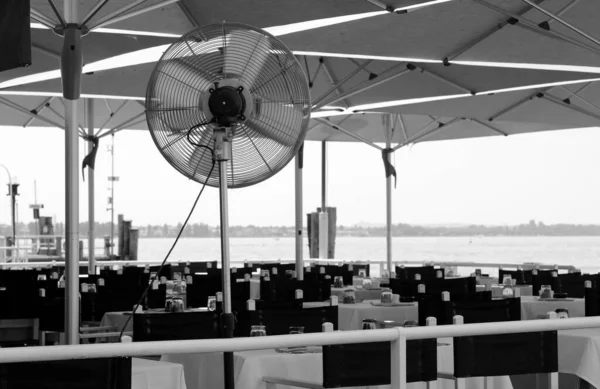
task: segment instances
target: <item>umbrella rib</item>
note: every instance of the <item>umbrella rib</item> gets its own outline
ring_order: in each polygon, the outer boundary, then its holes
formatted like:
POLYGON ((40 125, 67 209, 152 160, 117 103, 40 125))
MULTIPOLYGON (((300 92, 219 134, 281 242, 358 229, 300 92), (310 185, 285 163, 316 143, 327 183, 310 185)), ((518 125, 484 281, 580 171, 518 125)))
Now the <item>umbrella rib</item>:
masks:
MULTIPOLYGON (((49 107, 51 103, 55 98, 55 96, 52 96, 47 99, 40 105, 35 109, 31 112, 35 114, 40 114, 45 108, 49 107)), ((22 126, 25 128, 36 118, 32 117, 27 120, 27 122, 22 126)))
POLYGON ((571 104, 566 103, 557 97, 553 95, 546 93, 542 93, 540 97, 552 102, 560 106, 570 109, 574 111, 591 117, 597 120, 600 120, 600 115, 596 114, 578 106, 571 104))
POLYGON ((542 13, 561 24, 571 30, 595 44, 600 46, 600 41, 594 37, 570 23, 561 18, 560 16, 555 14, 536 4, 530 0, 521 0, 538 11, 542 13))
POLYGON ((322 107, 339 101, 345 98, 348 98, 362 92, 410 72, 416 69, 415 65, 409 64, 399 63, 392 66, 377 76, 377 77, 359 84, 349 89, 344 93, 332 98, 323 100, 317 105, 313 105, 313 109, 318 109, 322 107))
POLYGON ((472 90, 469 89, 455 82, 450 80, 445 77, 438 74, 421 66, 416 66, 421 72, 421 73, 445 83, 458 89, 466 93, 468 93, 472 95, 476 95, 476 91, 472 90))
POLYGON ((417 134, 399 147, 401 147, 411 143, 416 143, 420 141, 424 138, 443 129, 460 121, 464 119, 461 118, 455 118, 445 123, 441 123, 438 127, 432 129, 421 134, 417 134))
POLYGON ((48 2, 53 11, 62 27, 66 29, 67 28, 67 24, 56 6, 53 0, 48 0, 48 2))
POLYGON ((57 128, 64 129, 64 127, 56 122, 41 115, 32 113, 31 111, 7 99, 0 97, 0 103, 6 106, 29 116, 40 120, 52 125, 56 126, 57 128))
POLYGON ((600 111, 600 107, 594 104, 580 96, 576 93, 571 92, 570 90, 563 86, 558 86, 571 94, 571 97, 573 97, 577 98, 583 102, 587 105, 591 107, 596 110, 600 111))
POLYGON ((483 6, 505 15, 516 20, 515 26, 528 29, 539 34, 567 42, 596 54, 600 54, 600 49, 596 49, 564 34, 554 31, 545 29, 528 19, 511 13, 484 0, 470 0, 483 6))
MULTIPOLYGON (((505 27, 509 24, 507 19, 506 21, 499 23, 492 28, 488 31, 479 36, 469 43, 450 55, 449 55, 444 58, 444 62, 447 63, 455 59, 469 50, 505 27)), ((514 15, 520 17, 526 13, 531 10, 531 7, 526 7, 524 10, 514 15)), ((544 2, 546 0, 540 0, 540 3, 544 2)), ((575 0, 573 1, 579 1, 575 0)))
MULTIPOLYGON (((323 68, 327 77, 328 78, 330 83, 336 92, 338 96, 343 94, 343 91, 341 90, 341 86, 336 79, 333 74, 328 63, 328 59, 324 58, 323 59, 323 68)), ((346 107, 349 107, 350 105, 349 101, 346 98, 342 99, 346 107)))
POLYGON ((345 134, 350 137, 362 142, 375 148, 381 151, 384 150, 374 143, 363 137, 350 131, 331 121, 327 119, 323 118, 314 119, 332 128, 345 134))
MULTIPOLYGON (((347 58, 348 60, 358 67, 362 66, 361 65, 356 59, 352 58, 347 58)), ((370 75, 375 73, 365 66, 362 70, 366 72, 366 73, 370 75)), ((371 61, 370 59, 369 61, 371 61)))
POLYGON ((56 22, 43 14, 39 11, 31 7, 30 10, 30 18, 31 18, 51 29, 54 29, 56 26, 56 22))
POLYGON ((495 133, 505 136, 508 136, 509 134, 494 127, 488 124, 477 119, 471 118, 467 119, 489 129, 495 133))
POLYGON ((371 60, 366 60, 363 64, 359 64, 357 68, 345 77, 335 85, 317 99, 314 103, 314 105, 317 105, 328 96, 336 90, 339 94, 338 88, 347 82, 357 74, 364 69, 373 61, 371 60))
POLYGON ((246 130, 246 126, 244 125, 245 126, 241 126, 242 130, 246 136, 250 141, 253 146, 263 161, 271 173, 274 171, 272 169, 264 157, 261 152, 255 144, 255 143, 252 138, 253 137, 250 137, 246 130))
POLYGON ((401 129, 405 139, 405 141, 408 140, 408 137, 404 121, 402 114, 398 114, 398 121, 400 125, 401 129))
POLYGON ((126 100, 113 112, 107 100, 105 99, 104 98, 107 107, 109 111, 109 116, 106 120, 102 125, 99 130, 96 134, 97 137, 100 133, 106 126, 114 116, 115 115, 130 101, 126 100))

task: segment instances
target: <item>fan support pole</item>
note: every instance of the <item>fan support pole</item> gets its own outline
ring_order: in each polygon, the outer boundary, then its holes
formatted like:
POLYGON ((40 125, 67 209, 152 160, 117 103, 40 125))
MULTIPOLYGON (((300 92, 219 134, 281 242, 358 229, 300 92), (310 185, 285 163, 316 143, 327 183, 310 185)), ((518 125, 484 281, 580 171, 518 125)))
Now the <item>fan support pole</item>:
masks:
MULTIPOLYGON (((232 138, 232 130, 229 128, 221 128, 214 131, 215 143, 214 157, 219 166, 220 217, 220 224, 222 264, 223 312, 221 316, 221 329, 223 338, 233 338, 234 324, 234 316, 232 312, 231 297, 230 262, 229 237, 228 208, 227 162, 231 159, 232 150, 230 141, 232 138)), ((229 352, 224 352, 224 384, 225 389, 234 389, 234 366, 233 353, 229 352)))

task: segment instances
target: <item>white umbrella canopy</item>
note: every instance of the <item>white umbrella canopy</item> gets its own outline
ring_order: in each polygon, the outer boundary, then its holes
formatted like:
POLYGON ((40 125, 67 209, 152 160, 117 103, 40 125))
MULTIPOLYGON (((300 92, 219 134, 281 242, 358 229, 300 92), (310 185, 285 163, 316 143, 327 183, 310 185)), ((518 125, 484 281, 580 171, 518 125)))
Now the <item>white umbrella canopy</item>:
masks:
MULTIPOLYGON (((43 95, 0 95, 0 109, 1 125, 6 126, 29 127, 45 127, 64 128, 65 107, 60 93, 43 93, 43 95)), ((94 102, 93 121, 97 135, 105 135, 126 129, 147 129, 145 122, 145 109, 141 100, 127 100, 95 97, 91 98, 94 102)), ((87 114, 84 103, 78 106, 80 119, 80 136, 85 132, 87 114)), ((86 94, 81 97, 86 98, 86 94)))
POLYGON ((392 101, 388 107, 383 101, 380 107, 372 107, 368 110, 390 113, 420 115, 424 114, 440 117, 450 116, 455 117, 467 117, 479 120, 491 126, 497 126, 504 121, 510 122, 531 123, 569 128, 574 127, 587 127, 600 125, 600 80, 548 87, 539 87, 531 89, 509 92, 436 101, 397 105, 392 101))
MULTIPOLYGON (((214 23, 229 22, 240 22, 263 28, 320 19, 352 15, 380 11, 378 7, 365 0, 305 0, 301 1, 291 0, 265 0, 258 2, 251 0, 224 1, 220 0, 109 0, 99 2, 93 1, 81 2, 80 11, 81 16, 93 16, 85 23, 88 28, 99 28, 106 27, 120 29, 173 34, 183 34, 195 27, 214 23), (103 4, 101 8, 92 14, 98 4, 103 4)), ((56 20, 52 7, 46 0, 31 0, 32 9, 38 13, 56 20)), ((394 7, 404 7, 422 3, 424 0, 390 0, 394 7)), ((61 10, 62 2, 57 0, 57 4, 61 10)))
MULTIPOLYGON (((483 94, 469 100, 451 101, 434 104, 431 112, 421 109, 413 113, 446 116, 481 117, 482 110, 476 101, 487 101, 484 97, 488 92, 506 88, 527 87, 550 83, 568 83, 600 76, 600 74, 544 70, 513 69, 458 65, 447 67, 439 64, 396 61, 385 61, 306 55, 297 55, 310 80, 312 101, 316 109, 331 105, 340 106, 353 110, 369 104, 392 101, 417 102, 425 98, 447 98, 455 96, 469 96, 473 94, 483 94), (454 112, 451 108, 445 109, 445 104, 454 102, 462 106, 454 112), (444 112, 438 113, 436 107, 444 112)), ((155 65, 154 61, 137 65, 109 69, 82 75, 82 93, 130 97, 144 98, 148 79, 155 65)), ((7 91, 49 92, 60 93, 62 86, 59 78, 10 87, 7 91)), ((384 107, 378 110, 393 112, 410 112, 414 105, 405 105, 401 107, 384 107)), ((537 92, 540 88, 532 87, 531 91, 525 93, 537 92)), ((501 95, 500 99, 510 98, 501 95)), ((210 55, 219 56, 218 52, 210 55)))
MULTIPOLYGON (((495 136, 509 136, 527 133, 571 129, 583 127, 578 123, 567 125, 523 122, 499 121, 492 123, 477 119, 448 117, 435 117, 428 115, 406 114, 394 114, 391 119, 393 133, 391 142, 394 149, 423 142, 465 139, 495 136)), ((317 141, 350 142, 365 141, 384 144, 387 140, 386 131, 382 121, 382 117, 389 114, 378 112, 367 112, 358 114, 344 115, 314 119, 313 124, 307 135, 307 140, 317 141)))
POLYGON ((540 7, 592 36, 587 38, 551 18, 546 14, 532 7, 529 0, 450 0, 446 2, 440 2, 403 14, 393 13, 295 33, 282 37, 283 42, 297 50, 336 53, 360 53, 365 55, 427 59, 450 64, 456 64, 482 61, 514 64, 506 66, 532 66, 540 64, 582 66, 598 69, 600 46, 593 36, 600 37, 600 26, 597 22, 597 16, 600 12, 600 3, 595 0, 547 0, 537 1, 540 7))

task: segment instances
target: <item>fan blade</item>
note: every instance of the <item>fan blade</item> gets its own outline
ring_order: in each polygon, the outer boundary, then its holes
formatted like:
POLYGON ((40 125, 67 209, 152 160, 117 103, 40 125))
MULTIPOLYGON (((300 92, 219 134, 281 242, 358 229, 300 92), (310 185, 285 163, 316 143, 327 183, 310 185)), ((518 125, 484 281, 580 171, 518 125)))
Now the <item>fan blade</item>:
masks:
POLYGON ((273 124, 268 121, 259 120, 254 118, 248 118, 243 124, 248 128, 253 131, 260 136, 266 138, 271 139, 285 146, 292 147, 294 146, 296 139, 289 135, 284 131, 279 130, 279 126, 277 124, 273 124))
POLYGON ((190 60, 178 58, 169 61, 161 68, 162 72, 158 73, 157 84, 171 85, 168 87, 156 87, 156 105, 151 107, 150 111, 157 111, 158 116, 167 128, 173 131, 186 131, 192 127, 208 120, 206 115, 203 111, 203 100, 208 97, 208 89, 214 84, 205 76, 210 76, 203 71, 193 66, 190 60))
POLYGON ((244 83, 246 88, 252 89, 264 66, 270 54, 271 44, 267 36, 254 31, 232 31, 227 37, 226 47, 224 50, 224 72, 226 77, 238 78, 244 83))

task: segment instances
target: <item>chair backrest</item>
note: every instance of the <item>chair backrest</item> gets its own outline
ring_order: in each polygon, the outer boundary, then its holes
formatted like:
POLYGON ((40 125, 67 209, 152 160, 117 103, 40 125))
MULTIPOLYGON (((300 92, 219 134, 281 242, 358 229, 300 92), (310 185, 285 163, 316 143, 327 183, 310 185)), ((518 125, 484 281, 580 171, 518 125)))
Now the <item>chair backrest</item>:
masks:
POLYGON ((193 307, 207 307, 208 297, 215 296, 217 292, 222 290, 221 283, 222 285, 220 268, 202 275, 194 274, 192 276, 192 283, 187 285, 186 289, 188 302, 188 306, 193 307))
POLYGON ((418 293, 418 285, 423 283, 421 281, 407 280, 400 278, 389 278, 389 286, 394 294, 398 294, 402 297, 415 297, 418 293))
POLYGON ((304 279, 302 282, 302 288, 304 296, 304 301, 310 302, 313 301, 325 301, 331 298, 331 286, 334 280, 330 279, 325 279, 324 276, 314 272, 315 269, 311 269, 314 271, 304 274, 304 279))
POLYGON ((597 274, 591 274, 571 273, 568 274, 559 274, 558 277, 560 281, 560 292, 567 293, 568 297, 581 298, 585 297, 585 281, 591 281, 593 286, 596 282, 597 274))
POLYGON ((454 338, 454 375, 458 378, 511 375, 541 373, 552 373, 558 371, 557 331, 548 331, 546 332, 520 333, 494 335, 459 337, 454 338))
POLYGON ((452 295, 473 295, 476 293, 477 283, 476 277, 462 277, 460 278, 438 279, 430 279, 424 282, 427 294, 439 295, 443 292, 448 292, 452 295))
POLYGON ((33 388, 44 389, 62 389, 66 388, 95 389, 130 389, 132 384, 132 363, 131 358, 107 358, 105 359, 85 359, 15 363, 0 364, 0 386, 4 389, 29 389, 33 388))
POLYGON ((259 309, 255 311, 247 312, 249 319, 246 323, 246 328, 240 328, 239 336, 249 336, 250 330, 248 326, 255 325, 262 325, 266 326, 266 331, 268 335, 282 335, 289 334, 289 328, 293 326, 303 326, 305 333, 317 333, 322 331, 322 324, 326 322, 332 322, 335 331, 338 329, 338 306, 328 306, 326 307, 295 309, 290 309, 286 308, 280 309, 259 309))
POLYGON ((133 319, 133 338, 134 342, 145 341, 180 340, 203 339, 211 339, 220 337, 219 324, 219 315, 214 311, 202 311, 198 312, 187 312, 171 313, 155 312, 135 313, 133 319))
POLYGON ((493 322, 516 321, 521 320, 521 300, 518 296, 517 298, 511 298, 486 301, 451 301, 452 316, 459 315, 464 316, 464 323, 480 323, 493 322))
POLYGON ((533 295, 538 295, 540 289, 542 285, 550 285, 555 292, 560 289, 558 282, 559 281, 558 277, 553 277, 553 273, 558 271, 554 270, 532 270, 531 282, 533 295))
MULTIPOLYGON (((391 373, 390 342, 374 342, 370 343, 334 345, 323 347, 323 387, 328 388, 385 385, 389 385, 391 373)), ((437 339, 424 339, 407 341, 407 382, 424 382, 437 380, 437 339)))
POLYGON ((445 271, 443 268, 437 269, 433 266, 413 267, 406 267, 396 266, 396 278, 407 280, 414 280, 417 273, 421 276, 421 281, 424 281, 438 278, 438 273, 443 279, 445 276, 445 271))
POLYGON ((584 298, 585 316, 588 317, 595 316, 599 316, 600 314, 599 306, 600 296, 598 292, 598 288, 590 281, 586 281, 585 284, 584 298))

